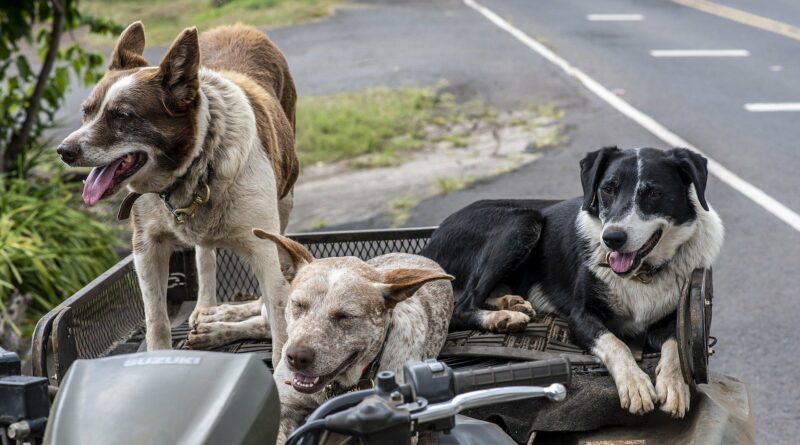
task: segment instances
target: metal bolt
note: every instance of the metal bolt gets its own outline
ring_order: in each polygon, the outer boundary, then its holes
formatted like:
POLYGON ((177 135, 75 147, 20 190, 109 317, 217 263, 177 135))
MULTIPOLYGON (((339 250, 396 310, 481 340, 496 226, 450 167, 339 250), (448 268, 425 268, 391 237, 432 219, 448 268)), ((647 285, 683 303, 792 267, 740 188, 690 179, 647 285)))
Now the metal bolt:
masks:
POLYGON ((709 356, 713 356, 715 353, 715 352, 714 348, 710 347, 708 349, 708 354, 709 356))
POLYGON ((390 400, 395 403, 400 403, 404 400, 402 394, 398 391, 393 391, 390 395, 390 400))
POLYGON ((29 435, 31 431, 29 423, 26 421, 20 421, 15 423, 10 424, 7 429, 7 434, 10 439, 21 440, 25 438, 29 435))

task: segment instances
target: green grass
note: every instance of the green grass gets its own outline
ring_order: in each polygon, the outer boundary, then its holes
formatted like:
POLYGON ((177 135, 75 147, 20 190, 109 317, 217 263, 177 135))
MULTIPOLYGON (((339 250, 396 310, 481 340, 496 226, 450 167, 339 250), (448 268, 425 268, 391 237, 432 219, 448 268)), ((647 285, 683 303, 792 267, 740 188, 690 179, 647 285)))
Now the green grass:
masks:
POLYGON ((457 191, 470 185, 478 179, 470 175, 463 177, 443 177, 437 178, 436 183, 437 189, 440 194, 448 194, 457 191))
POLYGON ((405 88, 396 90, 374 89, 321 96, 302 97, 298 106, 296 148, 302 165, 308 166, 320 162, 326 163, 348 159, 353 167, 371 167, 395 165, 399 163, 398 152, 420 148, 428 139, 428 125, 444 125, 451 121, 455 115, 452 97, 435 93, 434 89, 405 88))
POLYGON ((313 220, 310 229, 315 231, 319 230, 323 230, 329 226, 329 221, 325 218, 319 218, 315 220, 313 220))
MULTIPOLYGON (((273 27, 291 25, 332 15, 334 5, 340 4, 344 0, 82 0, 80 4, 81 10, 90 12, 98 16, 109 18, 124 25, 140 20, 145 24, 147 44, 169 44, 185 27, 196 26, 201 32, 222 24, 232 24, 238 22, 263 27, 273 27)), ((92 36, 91 43, 102 45, 114 44, 112 39, 92 36)))
POLYGON ((420 198, 409 196, 399 197, 394 199, 389 202, 389 210, 388 214, 391 221, 391 227, 398 227, 404 224, 409 219, 411 209, 415 207, 420 202, 420 198))

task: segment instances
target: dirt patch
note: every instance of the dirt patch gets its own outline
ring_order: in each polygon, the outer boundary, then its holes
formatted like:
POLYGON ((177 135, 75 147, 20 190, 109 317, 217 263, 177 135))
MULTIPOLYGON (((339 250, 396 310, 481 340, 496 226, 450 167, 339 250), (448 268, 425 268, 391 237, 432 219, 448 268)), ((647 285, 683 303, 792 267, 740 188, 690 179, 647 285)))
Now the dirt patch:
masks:
POLYGON ((295 205, 288 231, 319 230, 353 221, 388 215, 394 226, 401 225, 408 217, 408 211, 421 200, 438 194, 449 193, 486 178, 509 172, 542 156, 543 151, 559 145, 566 139, 560 121, 564 113, 544 112, 539 106, 528 109, 501 113, 478 119, 467 119, 450 126, 432 126, 428 128, 429 141, 419 150, 404 152, 399 165, 366 169, 353 167, 352 161, 308 166, 303 169, 295 191, 295 205))

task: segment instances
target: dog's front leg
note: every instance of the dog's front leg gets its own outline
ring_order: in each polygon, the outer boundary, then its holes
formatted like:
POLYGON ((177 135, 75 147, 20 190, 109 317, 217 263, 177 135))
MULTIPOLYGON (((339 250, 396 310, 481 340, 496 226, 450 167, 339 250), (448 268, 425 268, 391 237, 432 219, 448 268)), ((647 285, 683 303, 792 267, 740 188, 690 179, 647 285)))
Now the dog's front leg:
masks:
POLYGON ((653 410, 656 393, 650 378, 637 364, 628 346, 613 334, 606 331, 595 340, 591 352, 602 360, 614 380, 620 399, 621 407, 634 414, 643 414, 653 410))
POLYGON ((273 363, 278 363, 280 358, 280 349, 285 341, 286 333, 286 324, 283 311, 288 290, 278 262, 276 247, 263 243, 264 245, 254 245, 240 250, 259 281, 262 295, 258 302, 252 302, 239 305, 225 305, 201 310, 198 315, 197 322, 188 335, 186 345, 193 349, 207 349, 245 339, 256 339, 261 340, 272 337, 273 341, 273 363), (267 316, 262 316, 262 308, 267 304, 267 316), (275 325, 281 330, 276 331, 275 325))
POLYGON ((282 349, 287 337, 287 327, 285 315, 286 300, 288 296, 288 286, 282 273, 277 249, 273 243, 260 243, 253 246, 251 253, 248 257, 250 266, 259 280, 261 291, 262 315, 266 315, 264 322, 268 322, 271 333, 273 352, 273 363, 279 363, 282 349), (262 314, 265 309, 267 314, 262 314))
POLYGON ((135 233, 133 241, 134 253, 134 262, 141 291, 144 305, 146 332, 146 345, 148 351, 163 349, 171 349, 171 335, 166 296, 167 292, 170 256, 173 249, 173 244, 162 237, 148 237, 147 235, 135 233))
POLYGON ((660 349, 661 355, 656 370, 656 383, 655 387, 661 410, 676 418, 682 418, 689 409, 691 395, 689 386, 685 380, 681 369, 677 343, 675 336, 677 321, 677 313, 672 313, 651 326, 647 336, 648 344, 655 349, 660 349))
POLYGON ((619 395, 621 407, 634 414, 643 414, 653 410, 656 393, 650 378, 637 364, 628 346, 607 329, 598 315, 586 307, 573 309, 569 316, 571 330, 578 344, 602 360, 614 381, 619 395))
POLYGON ((211 246, 196 246, 196 260, 198 275, 198 300, 195 308, 190 316, 189 323, 193 331, 197 331, 198 327, 203 324, 209 324, 219 322, 238 322, 247 320, 252 317, 260 315, 261 309, 261 302, 253 301, 241 304, 232 304, 218 305, 216 294, 216 248, 211 246))
POLYGON ((189 323, 190 327, 196 327, 198 317, 202 310, 217 305, 216 292, 216 249, 212 246, 207 246, 197 245, 195 249, 195 253, 198 278, 198 298, 195 308, 190 316, 189 323))
POLYGON ((676 418, 682 418, 689 409, 690 405, 690 391, 689 386, 685 381, 680 366, 677 343, 674 337, 664 342, 661 348, 661 357, 656 369, 656 384, 655 388, 660 404, 660 410, 665 412, 676 418))

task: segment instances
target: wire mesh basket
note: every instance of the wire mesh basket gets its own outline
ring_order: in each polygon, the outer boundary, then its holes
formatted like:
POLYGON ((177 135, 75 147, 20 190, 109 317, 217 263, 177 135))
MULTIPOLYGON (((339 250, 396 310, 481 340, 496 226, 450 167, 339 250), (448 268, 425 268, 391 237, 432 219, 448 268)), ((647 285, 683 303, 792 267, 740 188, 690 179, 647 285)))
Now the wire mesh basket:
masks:
MULTIPOLYGON (((143 350, 144 332, 144 308, 131 254, 43 317, 34 330, 32 353, 32 371, 36 375, 49 377, 52 384, 57 386, 74 360, 95 358, 143 350)), ((474 331, 450 332, 440 357, 454 367, 489 366, 514 360, 538 360, 568 354, 575 365, 590 367, 598 365, 596 359, 586 354, 571 341, 566 320, 551 314, 537 314, 522 333, 496 334, 474 331)), ((435 228, 425 228, 359 231, 327 232, 292 235, 293 239, 303 244, 318 258, 337 256, 355 256, 365 260, 391 252, 419 253, 435 228)), ((710 323, 711 279, 710 270, 697 269, 681 298, 678 337, 682 364, 686 373, 700 384, 706 378, 708 327, 710 323)), ((189 329, 187 312, 193 308, 197 293, 197 278, 193 249, 181 249, 171 256, 167 297, 172 326, 173 348, 183 348, 189 329)), ((232 252, 220 250, 217 255, 217 298, 224 303, 254 297, 259 294, 258 282, 248 266, 232 252)), ((269 339, 240 341, 215 349, 226 352, 259 354, 270 366, 271 344, 269 339)), ((632 348, 637 358, 656 358, 657 354, 642 354, 641 349, 632 348)))

